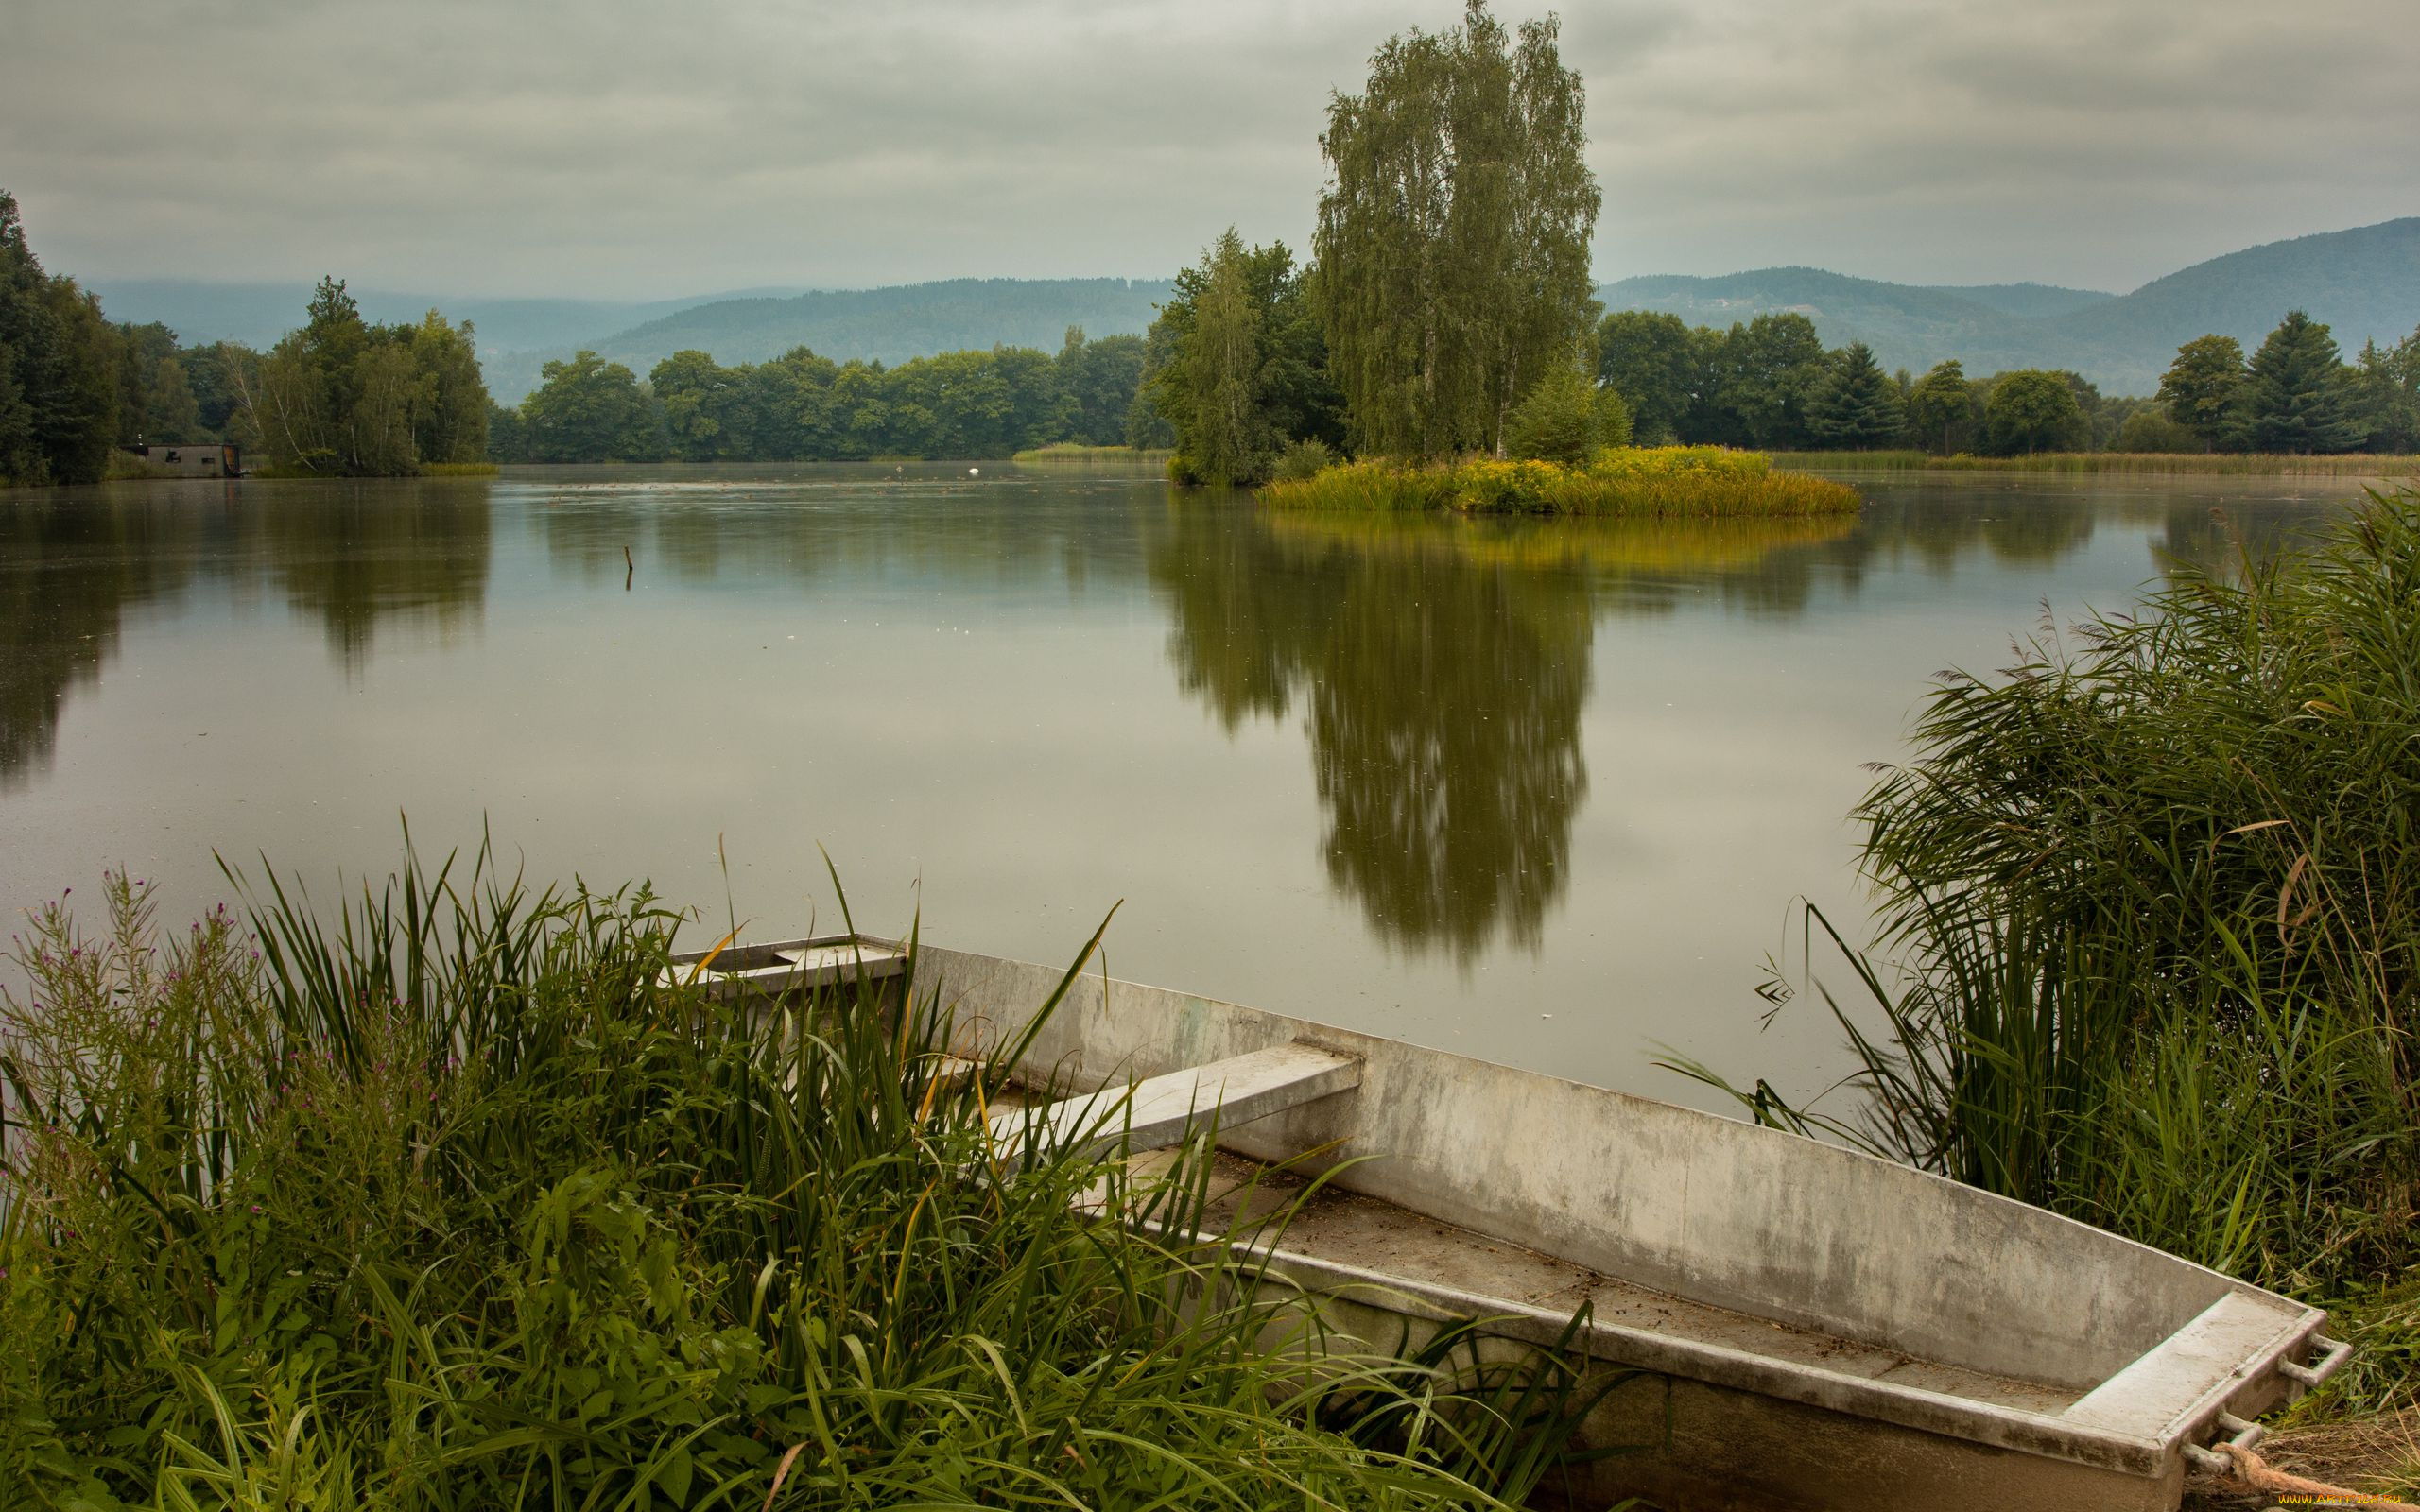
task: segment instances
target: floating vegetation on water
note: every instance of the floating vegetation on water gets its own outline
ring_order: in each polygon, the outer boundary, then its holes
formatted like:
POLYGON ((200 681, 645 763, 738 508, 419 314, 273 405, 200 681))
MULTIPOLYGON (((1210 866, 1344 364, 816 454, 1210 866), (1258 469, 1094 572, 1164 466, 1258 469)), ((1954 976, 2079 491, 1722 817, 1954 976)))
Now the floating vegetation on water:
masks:
POLYGON ((1831 480, 1774 470, 1766 455, 1709 446, 1605 449, 1584 466, 1481 457, 1425 465, 1379 459, 1336 464, 1305 478, 1274 481, 1258 491, 1264 503, 1289 508, 1392 512, 1443 510, 1470 514, 1544 514, 1638 516, 1803 515, 1853 514, 1861 504, 1855 489, 1831 480))
POLYGON ((0 1057, 0 1481, 10 1506, 314 1509, 973 1506, 1501 1507, 1550 1473, 1575 1418, 1570 1373, 1554 1365, 1450 1368, 1454 1332, 1437 1358, 1330 1358, 1315 1375, 1268 1349, 1315 1325, 1289 1301, 1253 1299, 1251 1256, 1206 1225, 1209 1163, 1195 1149, 1160 1176, 1029 1142, 1013 1181, 985 1178, 997 1151, 984 1115, 1021 1043, 953 1075, 953 1019, 913 977, 846 984, 772 1022, 713 1002, 668 968, 673 919, 643 891, 528 893, 481 856, 465 876, 408 868, 324 925, 275 874, 248 928, 224 908, 161 943, 141 882, 110 878, 105 936, 81 935, 61 902, 38 911, 15 959, 35 995, 6 1004, 0 1057))

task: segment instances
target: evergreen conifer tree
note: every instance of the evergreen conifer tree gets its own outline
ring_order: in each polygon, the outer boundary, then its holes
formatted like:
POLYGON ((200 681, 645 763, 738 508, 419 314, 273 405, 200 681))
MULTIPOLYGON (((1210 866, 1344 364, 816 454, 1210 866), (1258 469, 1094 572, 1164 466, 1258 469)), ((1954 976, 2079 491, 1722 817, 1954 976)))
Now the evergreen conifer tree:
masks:
POLYGON ((1145 343, 1136 409, 1128 419, 1128 435, 1149 437, 1148 424, 1163 423, 1175 453, 1170 469, 1180 480, 1245 487, 1265 480, 1280 451, 1293 439, 1341 440, 1338 395, 1328 380, 1324 343, 1290 252, 1282 243, 1247 249, 1232 228, 1213 245, 1201 264, 1179 272, 1173 298, 1163 308, 1145 343))
POLYGON ((2381 348, 2375 340, 2366 342, 2359 357, 2353 384, 2354 418, 2366 433, 2366 445, 2371 451, 2403 454, 2420 450, 2420 329, 2392 347, 2381 348))
POLYGON ((1600 384, 1594 391, 1594 405, 1597 417, 1598 445, 1601 448, 1619 448, 1634 445, 1634 427, 1632 410, 1620 390, 1611 384, 1600 384))
POLYGON ((2339 350, 2327 325, 2311 321, 2303 311, 2294 310, 2270 334, 2249 366, 2247 398, 2251 441, 2257 451, 2300 454, 2343 452, 2360 443, 2363 429, 2350 416, 2348 387, 2339 350))
POLYGON ((1880 368, 1867 344, 1858 341, 1833 356, 1806 404, 1806 426, 1811 439, 1819 446, 1845 450, 1869 450, 1893 444, 1907 425, 1907 410, 1895 387, 1880 368))
POLYGON ((46 275, 29 247, 13 196, 0 190, 0 478, 29 483, 95 482, 103 475, 117 429, 120 404, 117 335, 101 316, 97 301, 68 278, 46 275))
POLYGON ((1516 458, 1544 460, 1576 467, 1589 461, 1601 443, 1599 413, 1593 386, 1575 365, 1550 369, 1514 408, 1505 427, 1506 453, 1516 458))

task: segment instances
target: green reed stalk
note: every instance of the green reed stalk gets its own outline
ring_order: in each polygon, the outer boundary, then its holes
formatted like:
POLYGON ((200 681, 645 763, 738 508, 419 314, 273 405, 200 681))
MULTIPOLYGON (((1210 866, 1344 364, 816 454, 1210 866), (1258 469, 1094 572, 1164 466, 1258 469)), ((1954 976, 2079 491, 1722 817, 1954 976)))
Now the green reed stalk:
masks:
POLYGON ((5 1005, 0 1115, 0 1484, 30 1506, 337 1509, 960 1506, 1498 1507, 1548 1474, 1584 1407, 1583 1372, 1563 1363, 1463 1371, 1447 1359, 1336 1360, 1314 1375, 1271 1357, 1269 1337, 1317 1329, 1316 1316, 1253 1286, 1253 1253, 1209 1218, 1209 1161, 1198 1145, 1160 1177, 1055 1146, 996 1151, 984 1117, 1019 1047, 998 1046, 969 1081, 943 1072, 959 1025, 918 974, 912 937, 904 981, 852 980, 769 1019, 666 977, 674 919, 641 891, 530 891, 480 850, 463 864, 420 865, 325 917, 271 870, 247 930, 225 909, 163 944, 140 884, 111 878, 105 936, 80 936, 62 902, 39 912, 19 959, 36 995, 5 1005))
MULTIPOLYGON (((2228 580, 2179 575, 2135 615, 2096 620, 2068 642, 2037 641, 2022 663, 1996 679, 1951 674, 1918 721, 1915 760, 1886 771, 1858 811, 1893 972, 1867 959, 1809 907, 1807 941, 1849 965, 1852 989, 1836 998, 1810 964, 1768 985, 1775 1002, 1813 989, 1850 1035, 1862 1107, 1839 1117, 1783 1103, 1762 1084, 1737 1096, 1762 1121, 1834 1137, 2083 1218, 2232 1273, 2323 1297, 2393 1287, 2419 1259, 2420 856, 2412 795, 2420 790, 2420 493, 2406 490, 2372 498, 2307 560, 2243 564, 2228 580)), ((1675 1057, 1675 1067, 1722 1086, 1707 1068, 1675 1057)))

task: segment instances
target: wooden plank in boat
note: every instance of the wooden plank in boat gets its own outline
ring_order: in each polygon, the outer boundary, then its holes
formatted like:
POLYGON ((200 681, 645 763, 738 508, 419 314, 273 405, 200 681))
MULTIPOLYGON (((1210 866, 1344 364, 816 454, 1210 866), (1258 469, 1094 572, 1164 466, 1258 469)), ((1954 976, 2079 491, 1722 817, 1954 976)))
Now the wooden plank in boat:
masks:
POLYGON ((1119 1145, 1144 1150, 1179 1142, 1195 1120, 1216 1117, 1221 1126, 1231 1126, 1280 1112, 1358 1086, 1361 1061, 1309 1045, 1294 1042, 1046 1105, 1003 1110, 993 1115, 989 1125, 995 1146, 1013 1160, 1023 1150, 1029 1133, 1046 1149, 1074 1149, 1088 1157, 1119 1145))
POLYGON ((905 971, 906 952, 892 947, 845 940, 838 942, 803 942, 730 948, 717 955, 700 971, 697 958, 677 958, 664 975, 668 983, 687 982, 692 977, 713 996, 729 997, 739 993, 774 995, 823 987, 896 977, 905 971))

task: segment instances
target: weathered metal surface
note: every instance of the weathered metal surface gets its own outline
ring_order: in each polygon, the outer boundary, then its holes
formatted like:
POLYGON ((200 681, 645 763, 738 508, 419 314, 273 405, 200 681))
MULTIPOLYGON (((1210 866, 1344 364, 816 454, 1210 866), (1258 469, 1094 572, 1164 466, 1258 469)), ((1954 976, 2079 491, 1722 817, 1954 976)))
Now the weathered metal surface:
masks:
POLYGON ((995 1146, 1012 1155, 1028 1146, 1066 1151, 1083 1158, 1118 1145, 1144 1151, 1178 1142, 1195 1123, 1227 1129, 1354 1088, 1359 1079, 1359 1061, 1308 1046, 1284 1045, 1124 1085, 1117 1083, 1052 1104, 1007 1109, 994 1114, 989 1124, 995 1146))
MULTIPOLYGON (((2325 1314, 2103 1231, 1896 1164, 1711 1114, 1170 990, 1086 976, 1035 1037, 1019 1073, 1053 1088, 1118 1086, 1303 1041, 1359 1063, 1357 1087, 1220 1129, 1220 1149, 1267 1162, 1331 1145, 1338 1190, 1371 1211, 1296 1220, 1270 1267, 1371 1339, 1392 1341, 1406 1322, 1479 1314, 1509 1339, 1551 1341, 1583 1299, 1595 1304, 1586 1347, 1599 1361, 1650 1372, 1660 1395, 1651 1412, 1626 1385, 1588 1426, 1591 1438, 1644 1445, 1592 1469, 1590 1494, 1650 1493, 1675 1507, 1942 1508, 2173 1507, 2188 1448, 2219 1432, 2221 1415, 2253 1416, 2301 1388, 2283 1369, 2308 1352, 2325 1314)), ((994 1046, 1018 1035, 1063 977, 1061 970, 925 947, 918 975, 994 1046)))

